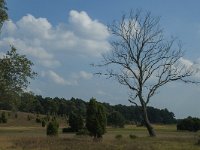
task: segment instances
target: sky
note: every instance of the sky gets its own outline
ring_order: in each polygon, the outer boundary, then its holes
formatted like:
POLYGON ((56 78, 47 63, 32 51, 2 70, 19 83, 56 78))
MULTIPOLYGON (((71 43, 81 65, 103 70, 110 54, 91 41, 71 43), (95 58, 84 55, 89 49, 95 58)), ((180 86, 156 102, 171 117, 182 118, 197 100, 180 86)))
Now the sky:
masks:
MULTIPOLYGON (((105 102, 112 104, 118 104, 131 105, 128 101, 128 92, 127 88, 121 85, 114 80, 110 80, 100 77, 94 75, 96 70, 90 64, 102 61, 102 54, 109 52, 111 48, 109 41, 111 36, 107 29, 107 25, 114 20, 120 20, 121 16, 131 10, 141 9, 145 11, 150 11, 153 16, 158 16, 161 18, 160 23, 163 28, 166 36, 173 36, 178 38, 182 42, 185 53, 184 59, 187 63, 200 65, 200 8, 199 10, 200 1, 196 0, 189 1, 187 0, 170 0, 166 1, 162 0, 103 0, 99 1, 87 0, 61 0, 57 1, 49 0, 7 0, 9 20, 5 22, 0 35, 0 58, 8 50, 10 45, 14 45, 20 54, 25 54, 34 64, 33 68, 38 74, 37 78, 32 81, 28 89, 39 95, 53 97, 62 97, 68 99, 72 97, 83 99, 87 101, 94 96, 98 101, 105 102)), ((158 108, 166 108, 170 111, 174 112, 176 118, 183 118, 189 116, 200 117, 200 86, 183 84, 184 83, 171 83, 166 86, 161 88, 158 94, 153 97, 149 105, 158 108)))

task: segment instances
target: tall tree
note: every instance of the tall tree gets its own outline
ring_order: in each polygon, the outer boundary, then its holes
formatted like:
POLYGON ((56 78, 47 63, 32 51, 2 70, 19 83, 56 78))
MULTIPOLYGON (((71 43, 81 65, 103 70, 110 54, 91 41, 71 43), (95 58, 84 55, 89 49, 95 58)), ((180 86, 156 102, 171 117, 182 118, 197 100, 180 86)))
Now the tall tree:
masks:
POLYGON ((84 121, 82 116, 80 114, 73 112, 71 112, 69 116, 69 125, 73 131, 77 132, 81 129, 83 129, 84 125, 84 121))
POLYGON ((17 50, 13 47, 11 47, 11 50, 7 52, 7 54, 2 58, 0 58, 0 98, 4 97, 5 96, 18 95, 23 92, 23 90, 27 87, 29 83, 29 79, 33 79, 35 77, 36 73, 31 68, 33 64, 25 55, 21 55, 17 53, 17 50))
POLYGON ((88 130, 94 138, 94 139, 101 138, 103 137, 101 136, 105 133, 106 129, 106 117, 104 109, 102 105, 97 103, 95 99, 92 98, 89 103, 88 106, 87 111, 86 122, 86 126, 88 130))
POLYGON ((112 25, 109 26, 109 30, 113 36, 111 43, 112 47, 112 51, 108 53, 103 56, 103 63, 97 66, 105 67, 105 71, 100 71, 99 75, 105 75, 109 78, 114 78, 121 84, 129 88, 130 93, 130 97, 129 101, 136 105, 140 105, 142 109, 141 114, 142 114, 145 125, 148 130, 150 136, 156 136, 154 129, 149 120, 147 110, 147 106, 151 99, 155 94, 159 88, 165 85, 170 82, 177 81, 182 81, 186 83, 196 83, 190 77, 196 72, 190 67, 184 65, 181 61, 183 54, 181 46, 177 41, 173 38, 169 40, 165 39, 163 30, 160 27, 159 22, 159 18, 152 16, 150 12, 145 13, 141 11, 132 11, 127 15, 123 15, 120 21, 114 21, 112 25))
POLYGON ((0 0, 0 30, 2 26, 4 22, 4 21, 8 19, 7 9, 5 0, 0 0))

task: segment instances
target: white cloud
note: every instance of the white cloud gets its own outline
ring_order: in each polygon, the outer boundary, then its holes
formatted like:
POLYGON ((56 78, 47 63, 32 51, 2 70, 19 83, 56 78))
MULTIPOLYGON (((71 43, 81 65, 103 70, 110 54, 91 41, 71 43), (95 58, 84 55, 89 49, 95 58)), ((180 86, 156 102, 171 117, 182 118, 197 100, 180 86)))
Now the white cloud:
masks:
POLYGON ((23 53, 32 57, 43 66, 52 68, 61 65, 60 60, 56 56, 57 53, 60 53, 64 55, 69 55, 83 56, 99 56, 104 53, 110 50, 110 46, 107 40, 109 36, 109 34, 105 25, 96 20, 92 20, 85 11, 80 12, 73 10, 69 13, 69 23, 61 23, 57 26, 53 26, 46 18, 37 18, 29 14, 23 17, 15 23, 12 20, 6 21, 2 29, 2 37, 0 41, 0 48, 8 48, 8 45, 13 45, 23 53))
POLYGON ((66 80, 59 75, 55 72, 51 70, 49 70, 46 74, 45 76, 47 76, 55 83, 59 85, 72 85, 72 83, 66 80))
POLYGON ((2 52, 0 52, 0 59, 2 59, 6 54, 2 52))
POLYGON ((183 65, 188 69, 193 66, 193 62, 192 62, 189 60, 182 57, 179 59, 179 62, 183 65))
POLYGON ((85 72, 86 71, 80 71, 79 75, 81 79, 82 78, 88 80, 92 78, 93 76, 93 74, 85 72))
POLYGON ((74 73, 69 77, 67 78, 69 79, 66 79, 62 77, 58 74, 52 70, 48 70, 50 71, 45 71, 47 72, 43 71, 41 73, 41 77, 47 77, 55 83, 59 85, 78 85, 79 81, 82 80, 88 80, 92 78, 93 76, 92 74, 84 71, 80 71, 79 73, 74 73))
POLYGON ((76 10, 71 10, 69 20, 72 25, 74 28, 75 33, 84 37, 94 40, 102 40, 106 39, 109 35, 108 30, 107 32, 107 27, 101 23, 97 20, 93 20, 89 17, 87 13, 83 11, 79 12, 75 11, 76 10))

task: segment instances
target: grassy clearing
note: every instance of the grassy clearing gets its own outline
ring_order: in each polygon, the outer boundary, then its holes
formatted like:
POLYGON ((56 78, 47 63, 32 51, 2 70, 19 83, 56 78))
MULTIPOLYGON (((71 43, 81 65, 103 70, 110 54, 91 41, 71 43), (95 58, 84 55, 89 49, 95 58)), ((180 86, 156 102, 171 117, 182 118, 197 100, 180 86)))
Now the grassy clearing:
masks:
POLYGON ((120 129, 108 128, 107 132, 104 136, 103 140, 100 142, 94 142, 92 138, 87 136, 77 136, 73 134, 62 134, 60 129, 58 137, 47 137, 45 128, 39 127, 0 127, 0 149, 5 150, 66 150, 72 150, 76 149, 83 150, 128 150, 200 150, 200 146, 196 145, 197 139, 197 133, 185 132, 177 132, 175 126, 162 126, 156 125, 155 127, 157 131, 158 136, 155 138, 148 137, 148 135, 145 128, 141 127, 130 126, 126 126, 124 129, 120 129), (137 137, 132 139, 129 136, 131 134, 137 137), (116 135, 121 135, 123 138, 116 138, 116 135))

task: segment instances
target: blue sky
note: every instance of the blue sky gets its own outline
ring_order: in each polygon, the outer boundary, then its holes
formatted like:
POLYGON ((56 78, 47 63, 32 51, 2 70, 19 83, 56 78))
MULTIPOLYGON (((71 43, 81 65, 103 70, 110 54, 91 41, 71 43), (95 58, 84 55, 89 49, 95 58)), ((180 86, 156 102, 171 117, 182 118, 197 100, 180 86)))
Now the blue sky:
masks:
MULTIPOLYGON (((4 24, 0 38, 0 48, 1 46, 0 57, 8 49, 10 44, 14 44, 21 54, 25 54, 35 63, 34 68, 38 73, 38 77, 32 81, 29 89, 35 93, 45 96, 55 97, 55 96, 67 98, 76 97, 88 100, 92 97, 96 97, 99 101, 108 102, 112 104, 120 104, 131 105, 128 101, 128 93, 126 88, 120 85, 115 80, 108 80, 94 76, 95 69, 90 66, 90 64, 101 60, 101 54, 110 51, 110 46, 108 40, 111 37, 107 30, 106 26, 114 20, 119 20, 123 13, 127 12, 131 9, 141 9, 151 11, 154 16, 161 16, 160 22, 167 36, 173 36, 177 37, 182 41, 185 52, 184 60, 188 63, 195 63, 200 65, 200 10, 199 8, 200 2, 197 0, 190 1, 186 0, 170 0, 166 1, 162 0, 128 0, 124 1, 120 0, 103 0, 99 1, 87 0, 61 0, 57 1, 43 0, 7 0, 8 11, 10 20, 4 24)), ((153 98, 149 105, 160 108, 167 108, 175 113, 177 118, 187 117, 188 115, 200 117, 200 102, 199 98, 200 94, 200 86, 188 85, 180 83, 173 83, 161 88, 160 92, 153 98)))

